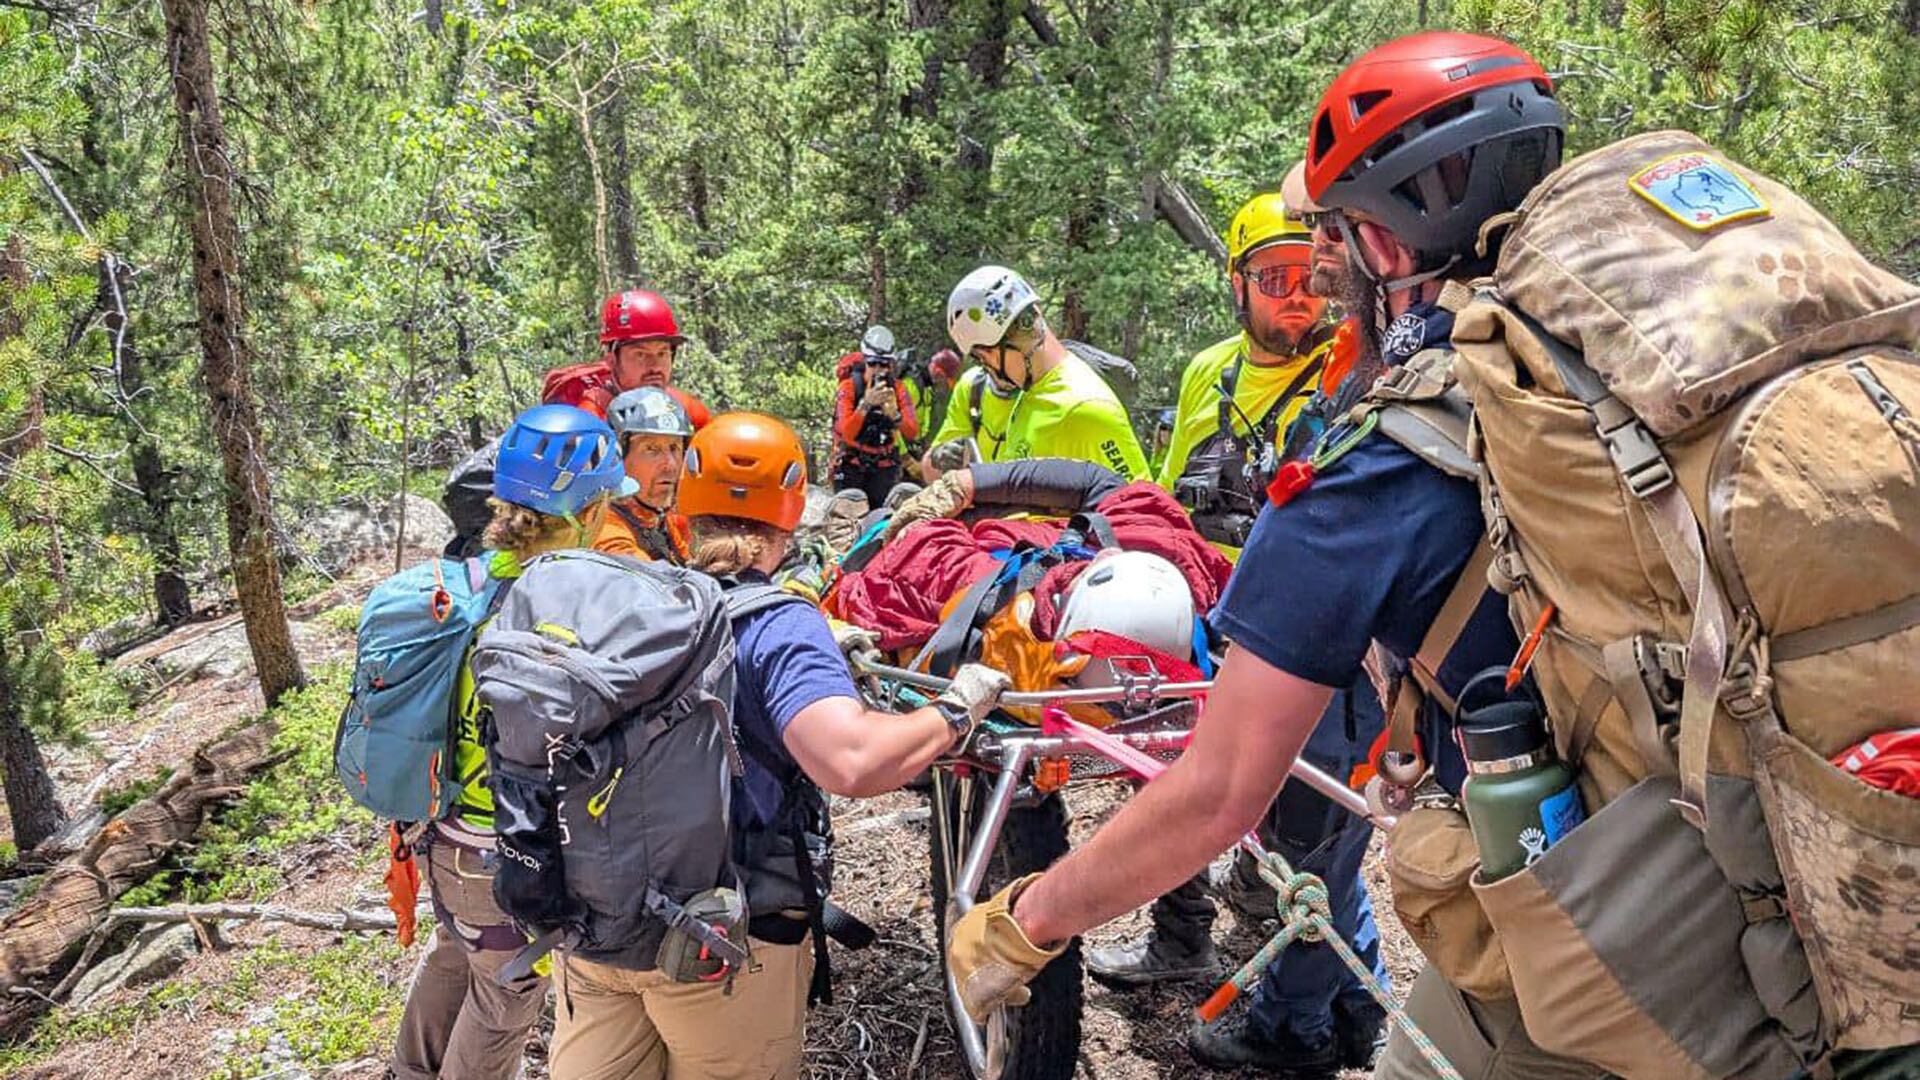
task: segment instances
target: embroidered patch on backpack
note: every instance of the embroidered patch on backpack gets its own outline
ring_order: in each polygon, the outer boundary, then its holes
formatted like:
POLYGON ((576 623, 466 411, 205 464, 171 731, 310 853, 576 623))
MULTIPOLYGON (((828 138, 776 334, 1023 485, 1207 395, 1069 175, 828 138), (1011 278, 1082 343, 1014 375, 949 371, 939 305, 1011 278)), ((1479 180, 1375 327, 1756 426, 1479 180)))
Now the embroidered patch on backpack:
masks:
POLYGON ((1630 189, 1688 228, 1704 232, 1735 221, 1770 215, 1770 209, 1755 189, 1720 159, 1704 153, 1688 152, 1663 159, 1633 175, 1628 182, 1630 189))

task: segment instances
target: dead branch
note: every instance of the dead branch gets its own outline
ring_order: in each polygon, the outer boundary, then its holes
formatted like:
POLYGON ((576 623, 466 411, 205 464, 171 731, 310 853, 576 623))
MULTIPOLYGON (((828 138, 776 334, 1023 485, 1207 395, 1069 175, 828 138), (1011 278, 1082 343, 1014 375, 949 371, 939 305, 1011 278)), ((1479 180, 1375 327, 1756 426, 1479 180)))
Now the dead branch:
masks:
POLYGON ((389 910, 364 910, 342 909, 334 912, 299 909, 267 904, 192 904, 158 907, 126 907, 113 909, 108 918, 109 922, 192 923, 203 921, 238 921, 282 923, 305 928, 343 932, 394 930, 396 925, 395 915, 389 910))

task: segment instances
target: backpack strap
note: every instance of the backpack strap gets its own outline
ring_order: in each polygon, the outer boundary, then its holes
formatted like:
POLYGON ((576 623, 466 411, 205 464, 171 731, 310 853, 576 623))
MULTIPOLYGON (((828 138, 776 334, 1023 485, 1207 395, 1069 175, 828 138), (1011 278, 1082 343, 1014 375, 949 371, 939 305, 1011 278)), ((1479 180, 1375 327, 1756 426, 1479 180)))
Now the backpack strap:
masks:
MULTIPOLYGON (((1574 349, 1555 337, 1531 317, 1483 291, 1480 300, 1498 305, 1513 325, 1531 334, 1552 362, 1568 393, 1582 403, 1591 415, 1597 435, 1606 446, 1626 490, 1636 498, 1694 616, 1687 646, 1677 748, 1681 797, 1675 802, 1684 817, 1698 828, 1707 827, 1706 773, 1713 723, 1727 680, 1730 635, 1734 628, 1733 612, 1705 551, 1700 525, 1654 436, 1630 409, 1607 389, 1604 382, 1574 349)), ((1770 707, 1763 699, 1756 705, 1742 701, 1747 712, 1770 707)))
POLYGON ((1390 370, 1368 393, 1359 409, 1378 412, 1378 431, 1442 472, 1460 479, 1478 480, 1481 469, 1469 451, 1471 402, 1453 377, 1454 351, 1450 348, 1427 348, 1390 370))
POLYGON ((1417 726, 1425 701, 1432 700, 1450 716, 1456 711, 1456 701, 1439 683, 1438 672, 1445 659, 1458 642, 1488 588, 1488 570, 1494 555, 1492 544, 1482 536, 1408 663, 1407 677, 1389 687, 1387 695, 1388 732, 1387 749, 1408 754, 1415 752, 1417 726))
POLYGON ((767 582, 744 582, 730 576, 719 579, 725 594, 726 609, 730 621, 737 622, 754 614, 795 603, 811 605, 807 598, 767 582))
POLYGON ((974 379, 969 386, 968 415, 969 424, 972 434, 977 438, 983 428, 983 403, 986 390, 986 381, 988 377, 983 369, 979 378, 974 379))

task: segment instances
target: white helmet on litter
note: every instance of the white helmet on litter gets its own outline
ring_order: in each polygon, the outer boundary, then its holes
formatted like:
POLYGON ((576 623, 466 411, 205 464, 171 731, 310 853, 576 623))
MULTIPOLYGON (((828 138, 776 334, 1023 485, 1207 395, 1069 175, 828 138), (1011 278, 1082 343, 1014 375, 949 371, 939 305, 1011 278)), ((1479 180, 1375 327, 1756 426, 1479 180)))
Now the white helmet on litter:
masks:
POLYGON ((1191 659, 1195 612, 1190 586, 1179 570, 1169 560, 1149 552, 1107 550, 1071 583, 1054 637, 1062 641, 1083 630, 1099 630, 1119 635, 1181 660, 1191 659))
POLYGON ((947 325, 950 336, 963 355, 969 354, 975 346, 988 347, 1000 344, 1015 318, 1038 302, 1038 295, 1029 283, 1016 272, 1002 266, 986 265, 971 271, 952 290, 947 305, 947 325))

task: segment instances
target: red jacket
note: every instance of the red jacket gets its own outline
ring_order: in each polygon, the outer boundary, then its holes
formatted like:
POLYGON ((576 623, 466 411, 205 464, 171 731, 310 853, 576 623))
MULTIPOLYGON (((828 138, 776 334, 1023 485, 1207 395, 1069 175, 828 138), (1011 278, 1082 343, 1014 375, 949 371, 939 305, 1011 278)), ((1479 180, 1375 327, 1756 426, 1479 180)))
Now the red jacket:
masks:
MULTIPOLYGON (((924 522, 904 532, 861 570, 843 575, 825 604, 832 615, 879 633, 882 649, 917 647, 929 639, 938 627, 943 605, 973 582, 998 571, 1001 564, 990 554, 1024 540, 1044 547, 1057 540, 1064 527, 1059 519, 1008 520, 986 519, 971 526, 953 519, 924 522)), ((1233 566, 1195 531, 1183 508, 1163 489, 1149 481, 1136 481, 1108 495, 1094 507, 1108 519, 1122 547, 1159 554, 1179 568, 1193 592, 1196 611, 1204 614, 1219 600, 1233 566)), ((1034 589, 1036 610, 1031 622, 1034 633, 1050 638, 1057 621, 1056 602, 1087 562, 1072 562, 1053 568, 1034 589)))

